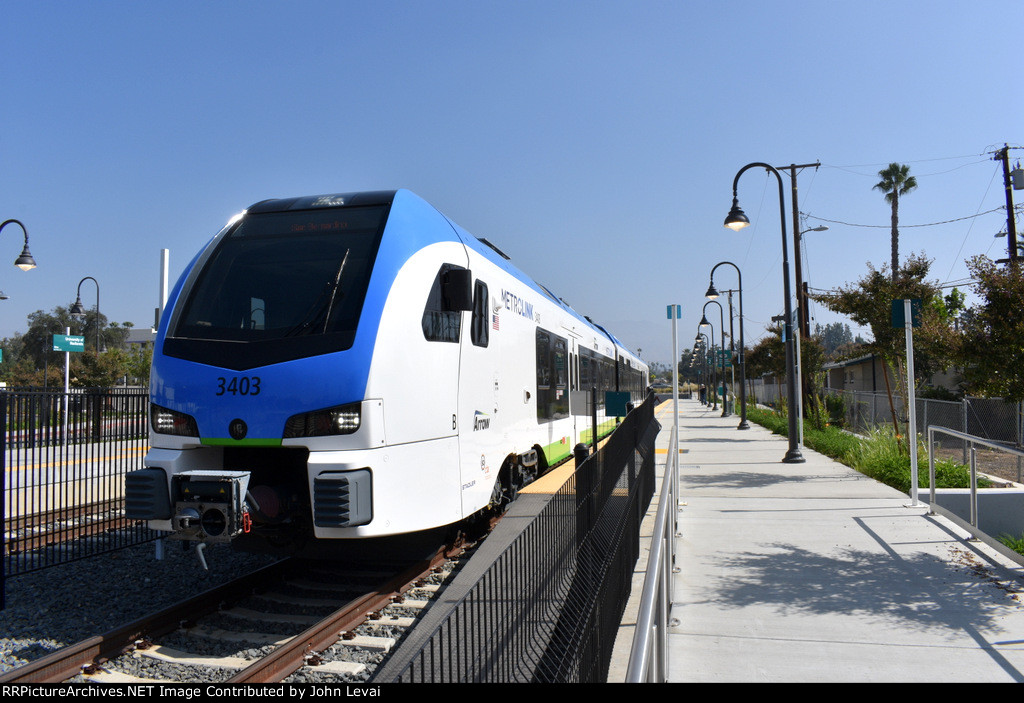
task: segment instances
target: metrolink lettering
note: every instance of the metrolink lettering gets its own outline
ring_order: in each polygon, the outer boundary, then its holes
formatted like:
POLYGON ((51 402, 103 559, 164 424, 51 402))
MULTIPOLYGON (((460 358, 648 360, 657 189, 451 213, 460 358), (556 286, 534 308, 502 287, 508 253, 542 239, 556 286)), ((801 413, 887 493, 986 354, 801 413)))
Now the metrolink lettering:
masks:
POLYGON ((532 303, 528 302, 508 291, 502 290, 501 296, 505 308, 516 314, 524 317, 533 321, 533 307, 532 303))

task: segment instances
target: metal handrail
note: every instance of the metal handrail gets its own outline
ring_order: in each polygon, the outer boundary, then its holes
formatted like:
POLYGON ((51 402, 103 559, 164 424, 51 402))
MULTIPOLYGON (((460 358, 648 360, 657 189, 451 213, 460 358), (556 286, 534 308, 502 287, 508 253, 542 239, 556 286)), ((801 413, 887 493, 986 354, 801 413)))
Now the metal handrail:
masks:
MULTIPOLYGON (((936 431, 971 442, 973 453, 973 445, 980 445, 1015 455, 1024 458, 1024 451, 1008 447, 1003 444, 959 431, 939 426, 929 426, 928 431, 930 498, 933 504, 935 500, 935 490, 934 445, 933 435, 936 431)), ((971 484, 972 494, 976 494, 976 462, 971 458, 971 484)))
POLYGON ((929 478, 930 490, 930 511, 943 515, 965 528, 976 538, 984 542, 1017 563, 1024 565, 1024 559, 1018 554, 982 531, 978 525, 978 508, 977 463, 975 445, 979 445, 1021 457, 1024 457, 1024 451, 1006 446, 1002 444, 963 432, 939 426, 930 426, 927 431, 928 437, 929 478), (936 503, 936 495, 934 435, 937 431, 970 443, 970 503, 969 507, 970 515, 969 521, 964 521, 954 513, 943 508, 936 503))
POLYGON ((676 514, 675 505, 677 489, 676 483, 678 459, 677 424, 674 420, 671 432, 665 473, 662 479, 662 485, 648 562, 626 675, 626 683, 667 683, 667 635, 671 602, 671 576, 675 560, 674 537, 676 530, 676 514))

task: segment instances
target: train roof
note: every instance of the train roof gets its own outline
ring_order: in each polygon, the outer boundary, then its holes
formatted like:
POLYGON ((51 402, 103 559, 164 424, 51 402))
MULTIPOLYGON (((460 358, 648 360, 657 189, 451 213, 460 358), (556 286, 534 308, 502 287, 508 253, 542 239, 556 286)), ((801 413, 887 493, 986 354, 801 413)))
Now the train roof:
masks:
POLYGON ((278 199, 269 199, 257 202, 246 210, 250 213, 277 212, 331 207, 354 206, 389 205, 394 201, 397 190, 382 190, 294 197, 278 199))

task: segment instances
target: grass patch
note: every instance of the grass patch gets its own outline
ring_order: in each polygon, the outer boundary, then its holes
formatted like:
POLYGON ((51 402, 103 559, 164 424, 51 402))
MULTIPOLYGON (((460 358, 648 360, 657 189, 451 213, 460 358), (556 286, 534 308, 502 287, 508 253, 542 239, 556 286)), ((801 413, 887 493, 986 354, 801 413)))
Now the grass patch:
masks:
POLYGON ((1017 538, 1004 534, 999 537, 999 540, 1006 546, 1020 554, 1024 555, 1024 534, 1017 538))
MULTIPOLYGON (((901 451, 891 428, 880 428, 872 432, 866 437, 851 434, 833 426, 827 425, 820 429, 805 421, 804 426, 804 445, 902 492, 909 494, 911 489, 910 457, 901 451)), ((936 488, 970 488, 970 473, 968 467, 949 460, 937 460, 936 465, 936 488)), ((773 432, 784 436, 788 435, 788 420, 784 414, 749 405, 746 410, 748 419, 767 428, 773 432)), ((918 488, 929 488, 927 448, 919 444, 918 459, 918 488)), ((990 486, 990 482, 979 479, 979 487, 990 486)))

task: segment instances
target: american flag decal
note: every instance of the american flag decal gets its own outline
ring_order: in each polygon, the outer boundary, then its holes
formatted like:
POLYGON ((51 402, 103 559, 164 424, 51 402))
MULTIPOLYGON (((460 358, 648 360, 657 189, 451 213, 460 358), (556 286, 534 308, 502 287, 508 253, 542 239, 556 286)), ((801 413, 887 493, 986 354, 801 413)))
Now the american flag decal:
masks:
POLYGON ((492 326, 493 330, 499 330, 499 317, 497 313, 492 313, 492 326))

